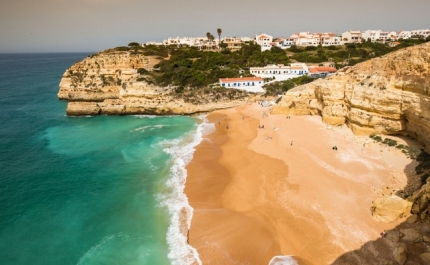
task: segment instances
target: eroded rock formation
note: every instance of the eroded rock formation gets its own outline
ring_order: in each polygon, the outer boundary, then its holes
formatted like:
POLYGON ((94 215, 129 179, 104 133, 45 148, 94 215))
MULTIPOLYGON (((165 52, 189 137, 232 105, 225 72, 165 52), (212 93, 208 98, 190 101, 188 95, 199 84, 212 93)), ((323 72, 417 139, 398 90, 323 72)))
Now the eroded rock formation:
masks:
POLYGON ((317 115, 321 115, 324 122, 333 125, 347 124, 356 134, 401 134, 411 136, 427 146, 427 151, 430 144, 430 42, 425 44, 407 48, 358 64, 353 67, 343 69, 331 76, 293 89, 284 94, 278 105, 272 108, 271 114, 317 115))
POLYGON ((66 70, 61 80, 58 95, 59 99, 69 101, 66 111, 68 115, 97 115, 101 114, 114 115, 139 114, 155 114, 159 115, 178 114, 192 114, 237 106, 246 103, 249 98, 254 96, 242 91, 217 91, 201 90, 201 92, 175 93, 174 87, 161 87, 154 85, 148 72, 160 61, 160 57, 146 56, 128 51, 107 50, 88 57, 76 63, 66 70))

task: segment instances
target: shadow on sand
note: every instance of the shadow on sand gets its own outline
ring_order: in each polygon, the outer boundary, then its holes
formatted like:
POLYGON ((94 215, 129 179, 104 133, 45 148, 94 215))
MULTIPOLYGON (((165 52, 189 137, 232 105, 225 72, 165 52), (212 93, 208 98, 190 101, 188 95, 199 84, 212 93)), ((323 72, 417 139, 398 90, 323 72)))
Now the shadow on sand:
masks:
POLYGON ((390 265, 403 264, 408 265, 423 264, 430 264, 430 216, 428 218, 430 194, 430 177, 425 185, 421 187, 425 172, 419 174, 415 171, 415 167, 430 162, 427 155, 424 151, 422 155, 417 157, 417 161, 414 161, 407 165, 404 170, 408 179, 408 182, 404 189, 395 193, 400 197, 406 197, 413 202, 412 213, 414 213, 393 229, 386 231, 386 234, 375 240, 366 243, 358 249, 353 251, 348 252, 342 255, 333 262, 332 265, 353 265, 357 264, 370 265, 390 265), (413 190, 417 192, 412 195, 413 190))

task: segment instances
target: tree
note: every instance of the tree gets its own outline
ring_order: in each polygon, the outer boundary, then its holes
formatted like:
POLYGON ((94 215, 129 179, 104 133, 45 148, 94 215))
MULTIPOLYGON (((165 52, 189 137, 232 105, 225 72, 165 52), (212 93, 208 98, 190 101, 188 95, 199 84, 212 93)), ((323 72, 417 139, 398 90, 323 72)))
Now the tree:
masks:
POLYGON ((128 44, 129 47, 138 46, 140 46, 140 44, 136 42, 132 42, 128 44))
POLYGON ((223 42, 221 43, 219 43, 219 47, 224 49, 228 47, 228 44, 223 42))
POLYGON ((213 41, 214 40, 214 36, 209 32, 208 33, 207 31, 206 36, 209 41, 213 41))
POLYGON ((270 50, 272 53, 285 53, 284 50, 283 50, 279 47, 275 46, 272 46, 270 50))
POLYGON ((219 45, 220 43, 220 38, 222 31, 221 27, 220 29, 219 27, 217 30, 217 33, 219 37, 219 45))

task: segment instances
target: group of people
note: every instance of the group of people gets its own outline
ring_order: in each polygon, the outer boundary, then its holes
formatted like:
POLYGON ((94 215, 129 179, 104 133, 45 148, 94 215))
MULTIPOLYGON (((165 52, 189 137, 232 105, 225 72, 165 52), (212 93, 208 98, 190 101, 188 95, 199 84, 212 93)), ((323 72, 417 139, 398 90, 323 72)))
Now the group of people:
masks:
POLYGON ((291 119, 291 116, 286 116, 286 119, 291 119))
POLYGON ((333 146, 332 149, 332 150, 336 150, 337 152, 337 149, 338 151, 337 146, 333 146))
POLYGON ((264 129, 264 125, 259 126, 261 125, 257 126, 261 129, 264 129))

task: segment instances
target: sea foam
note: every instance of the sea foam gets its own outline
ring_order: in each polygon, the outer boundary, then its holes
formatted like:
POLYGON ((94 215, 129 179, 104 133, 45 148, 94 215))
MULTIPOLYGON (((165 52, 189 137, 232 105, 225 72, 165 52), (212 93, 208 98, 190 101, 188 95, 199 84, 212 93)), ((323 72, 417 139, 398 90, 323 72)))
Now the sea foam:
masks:
POLYGON ((291 256, 274 256, 269 263, 269 265, 298 265, 297 261, 291 256))
POLYGON ((167 208, 171 217, 171 221, 166 235, 169 248, 168 257, 174 265, 202 264, 196 249, 188 244, 188 230, 190 229, 193 212, 193 208, 189 205, 188 200, 184 192, 187 174, 186 165, 192 160, 195 148, 202 140, 204 135, 213 132, 215 128, 214 124, 208 123, 205 116, 199 116, 198 118, 203 121, 195 127, 197 128, 183 137, 172 140, 165 140, 160 143, 164 147, 163 151, 169 154, 172 160, 172 165, 166 185, 171 191, 169 194, 157 194, 157 198, 162 206, 167 208))

